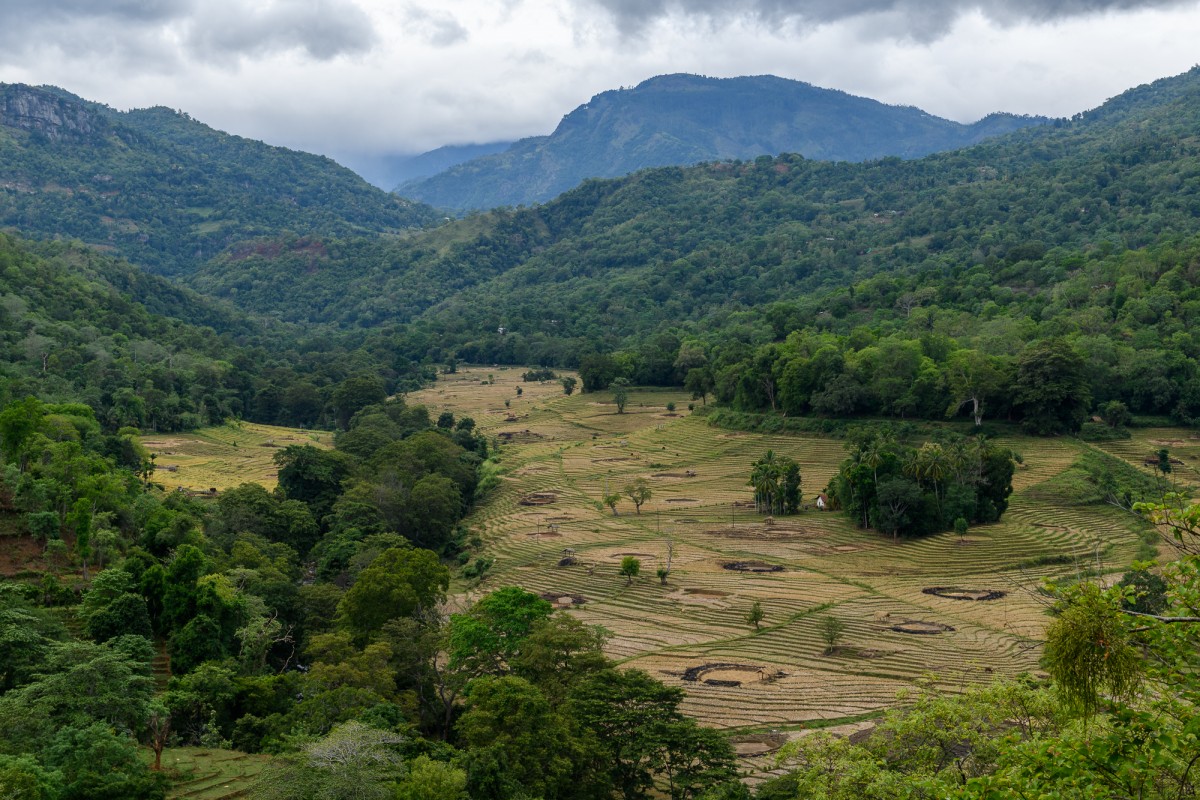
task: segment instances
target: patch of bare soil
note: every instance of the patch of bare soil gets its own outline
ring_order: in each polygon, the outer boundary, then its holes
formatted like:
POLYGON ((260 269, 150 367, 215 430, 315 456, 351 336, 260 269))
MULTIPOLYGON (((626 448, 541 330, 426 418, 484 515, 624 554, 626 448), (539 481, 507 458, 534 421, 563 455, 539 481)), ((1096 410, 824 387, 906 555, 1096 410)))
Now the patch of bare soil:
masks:
POLYGON ((708 605, 716 604, 724 607, 722 599, 728 596, 727 592, 715 590, 684 588, 666 595, 666 599, 685 604, 708 605))
MULTIPOLYGON (((537 441, 545 438, 543 435, 526 429, 522 431, 514 431, 500 432, 495 435, 504 442, 524 442, 537 441)), ((516 417, 511 417, 508 421, 515 421, 516 417)))
POLYGON ((45 567, 43 558, 44 548, 37 540, 30 536, 6 536, 0 537, 0 575, 11 576, 30 571, 42 571, 45 567))
POLYGON ((735 687, 750 683, 770 682, 782 677, 786 677, 786 673, 759 665, 731 663, 711 663, 688 668, 680 677, 685 681, 702 683, 709 686, 728 687, 735 687))
POLYGON ((563 535, 555 530, 549 530, 545 531, 537 531, 529 532, 525 535, 532 537, 559 538, 563 535))
POLYGON ((703 531, 708 535, 734 539, 751 540, 763 540, 775 542, 782 542, 799 541, 811 538, 811 532, 801 528, 781 526, 762 526, 750 524, 740 526, 711 529, 703 531))
POLYGON ((557 494, 550 492, 534 492, 526 495, 518 500, 518 504, 524 506, 536 506, 547 505, 555 503, 558 499, 557 494))
POLYGON ((701 597, 710 597, 712 598, 727 597, 729 593, 723 591, 704 589, 686 588, 682 590, 682 592, 689 595, 701 597))
POLYGON ((1007 592, 1001 590, 979 589, 969 589, 957 587, 928 587, 921 590, 925 594, 956 600, 975 601, 989 601, 1001 599, 1006 596, 1007 592))
POLYGON ((890 626, 891 630, 901 633, 917 635, 938 635, 956 630, 954 627, 946 624, 929 621, 917 620, 905 620, 890 626))
POLYGON ((863 648, 852 646, 848 646, 838 645, 831 650, 827 650, 823 653, 828 656, 848 658, 867 659, 875 659, 884 657, 892 654, 897 651, 889 651, 876 648, 863 648))
POLYGON ((585 604, 587 600, 584 596, 572 594, 564 594, 552 592, 545 592, 540 595, 542 599, 546 600, 561 608, 577 606, 585 604))
POLYGON ((766 734, 749 734, 731 737, 730 741, 736 754, 741 757, 761 756, 777 751, 788 741, 788 737, 781 733, 768 733, 766 734))
POLYGON ((772 573, 786 571, 783 566, 760 561, 752 561, 747 561, 727 562, 722 564, 722 568, 727 570, 756 573, 772 573))
POLYGON ((865 659, 872 659, 881 658, 896 652, 873 648, 851 648, 854 650, 850 657, 865 659))

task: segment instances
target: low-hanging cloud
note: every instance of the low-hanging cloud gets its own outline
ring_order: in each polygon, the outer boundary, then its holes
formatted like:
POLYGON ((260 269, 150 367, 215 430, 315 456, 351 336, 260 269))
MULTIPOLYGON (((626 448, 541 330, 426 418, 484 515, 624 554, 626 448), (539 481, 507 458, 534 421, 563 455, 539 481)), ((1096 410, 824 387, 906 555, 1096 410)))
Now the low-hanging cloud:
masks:
POLYGON ((873 16, 885 16, 895 24, 885 28, 873 27, 877 31, 885 31, 890 38, 911 38, 924 41, 934 41, 949 32, 957 18, 964 14, 978 12, 1003 26, 1026 22, 1042 23, 1107 12, 1122 12, 1196 5, 1195 0, 977 0, 970 2, 955 0, 583 0, 607 11, 623 34, 638 34, 653 22, 674 16, 699 17, 716 24, 737 19, 749 18, 772 25, 793 24, 814 26, 873 16))

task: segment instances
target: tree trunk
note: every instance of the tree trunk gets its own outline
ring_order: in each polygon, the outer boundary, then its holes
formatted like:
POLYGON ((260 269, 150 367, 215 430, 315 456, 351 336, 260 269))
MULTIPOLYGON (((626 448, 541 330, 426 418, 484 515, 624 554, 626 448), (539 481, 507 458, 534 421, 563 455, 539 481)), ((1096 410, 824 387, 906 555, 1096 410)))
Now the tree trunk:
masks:
POLYGON ((772 412, 777 411, 777 407, 775 393, 775 383, 773 379, 768 377, 763 379, 763 383, 764 389, 768 397, 771 407, 772 412))

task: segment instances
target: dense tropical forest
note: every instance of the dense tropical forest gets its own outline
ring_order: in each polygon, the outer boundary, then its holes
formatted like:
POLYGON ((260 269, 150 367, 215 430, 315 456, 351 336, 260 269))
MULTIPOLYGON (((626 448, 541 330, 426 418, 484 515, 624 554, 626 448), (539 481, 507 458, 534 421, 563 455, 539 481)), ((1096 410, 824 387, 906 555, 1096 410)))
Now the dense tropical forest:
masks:
MULTIPOLYGON (((47 568, 0 579, 0 795, 41 800, 166 797, 163 748, 190 745, 275 756, 250 796, 516 800, 520 798, 1156 798, 1196 796, 1200 517, 1189 496, 1161 496, 1172 462, 1164 450, 1157 480, 1103 463, 1081 479, 1103 501, 1157 523, 1182 557, 1168 565, 1132 564, 1124 581, 1044 586, 1051 613, 1042 675, 898 703, 863 742, 817 734, 785 746, 775 775, 748 789, 728 738, 681 713, 684 692, 604 654, 606 634, 516 586, 459 595, 455 613, 443 613, 454 581, 475 589, 492 566, 465 519, 501 482, 496 447, 469 416, 432 412, 404 396, 462 362, 540 366, 533 381, 575 368, 584 393, 639 386, 681 386, 714 425, 777 432, 818 430, 847 440, 847 460, 824 491, 833 509, 889 540, 994 523, 1006 512, 1019 455, 991 441, 999 431, 1114 440, 1141 423, 1200 423, 1200 149, 1200 70, 1130 91, 1093 111, 950 153, 856 164, 819 162, 792 155, 651 170, 583 185, 542 206, 486 212, 449 222, 435 210, 375 191, 331 162, 229 137, 164 108, 121 114, 50 89, 2 88, 0 107, 0 526, 5 547, 32 547, 47 568), (335 430, 332 450, 299 443, 277 448, 278 488, 247 483, 204 499, 162 489, 140 435, 245 421, 335 430), (957 417, 953 432, 926 424, 957 417)), ((800 475, 772 457, 747 467, 757 503, 781 515, 797 510, 800 475)))
POLYGON ((325 158, 270 146, 214 130, 177 111, 161 107, 121 113, 54 88, 5 85, 0 86, 0 151, 3 155, 0 225, 31 234, 79 239, 121 254, 146 270, 168 274, 189 271, 198 263, 251 236, 298 229, 330 236, 401 231, 437 220, 433 209, 373 190, 357 175, 325 158))

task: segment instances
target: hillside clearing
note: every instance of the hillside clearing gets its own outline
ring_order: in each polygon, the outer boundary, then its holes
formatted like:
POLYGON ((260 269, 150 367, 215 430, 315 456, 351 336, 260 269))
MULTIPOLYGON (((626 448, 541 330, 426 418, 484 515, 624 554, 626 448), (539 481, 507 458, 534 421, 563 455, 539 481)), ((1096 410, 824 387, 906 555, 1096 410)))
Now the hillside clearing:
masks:
POLYGON ((218 492, 248 482, 260 484, 269 489, 273 489, 278 481, 273 457, 279 449, 291 445, 311 445, 324 449, 332 448, 331 432, 290 428, 243 422, 237 422, 219 426, 212 426, 185 433, 146 434, 138 440, 155 458, 156 469, 152 480, 168 490, 181 489, 200 492, 215 488, 218 492))

